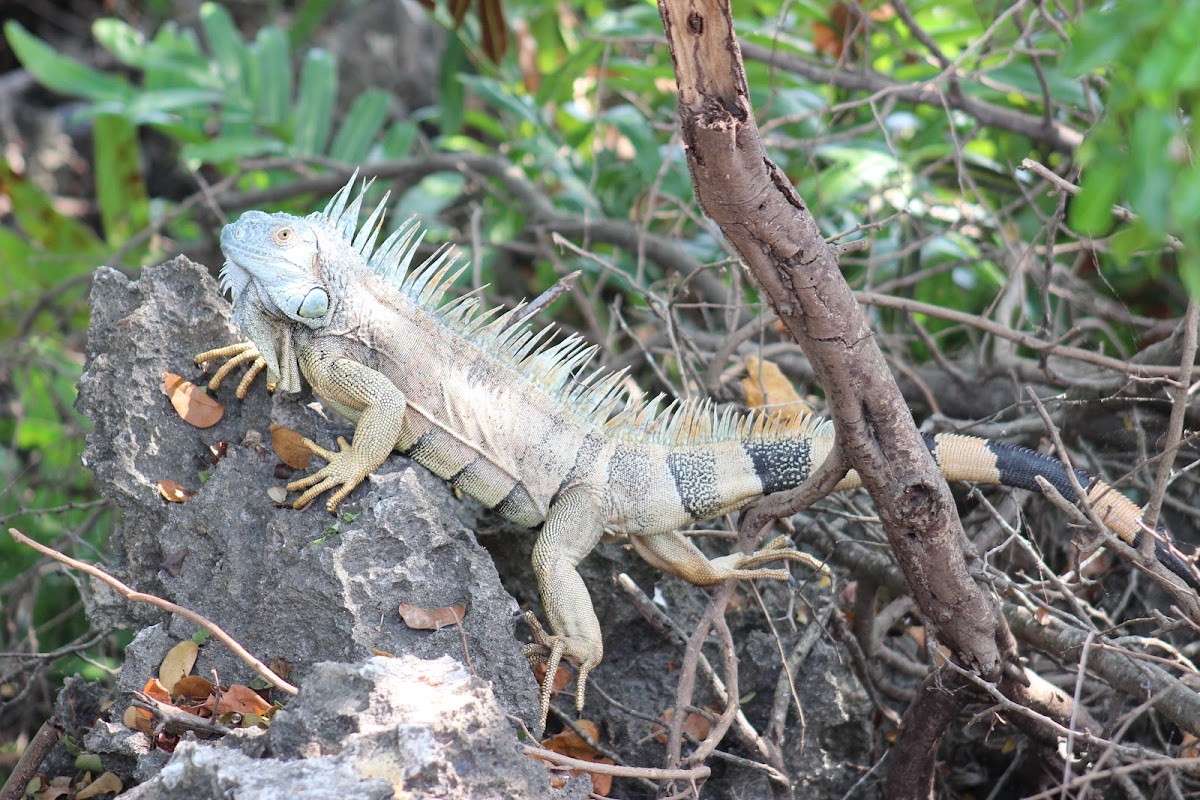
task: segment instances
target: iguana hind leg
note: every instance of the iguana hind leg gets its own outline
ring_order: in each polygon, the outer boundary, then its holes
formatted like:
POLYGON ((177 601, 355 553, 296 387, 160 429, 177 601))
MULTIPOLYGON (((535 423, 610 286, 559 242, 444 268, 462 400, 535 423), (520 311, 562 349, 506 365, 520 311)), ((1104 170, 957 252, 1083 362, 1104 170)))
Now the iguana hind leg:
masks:
POLYGON ((786 537, 778 537, 756 552, 748 554, 737 553, 709 560, 688 538, 676 530, 666 533, 630 535, 630 543, 643 559, 662 570, 673 574, 699 586, 711 586, 730 578, 745 579, 766 578, 780 580, 790 580, 789 571, 782 569, 761 569, 760 565, 774 561, 785 560, 802 563, 824 575, 828 575, 828 568, 817 559, 805 553, 790 548, 786 537))
POLYGON ((535 640, 522 650, 531 663, 546 663, 547 671, 540 693, 540 726, 544 730, 548 714, 554 674, 563 657, 579 666, 575 707, 582 712, 588 674, 603 658, 603 645, 600 627, 587 588, 575 567, 599 543, 603 530, 602 502, 596 492, 588 487, 576 486, 563 491, 550 507, 533 552, 533 565, 551 634, 547 634, 534 620, 531 626, 535 640))

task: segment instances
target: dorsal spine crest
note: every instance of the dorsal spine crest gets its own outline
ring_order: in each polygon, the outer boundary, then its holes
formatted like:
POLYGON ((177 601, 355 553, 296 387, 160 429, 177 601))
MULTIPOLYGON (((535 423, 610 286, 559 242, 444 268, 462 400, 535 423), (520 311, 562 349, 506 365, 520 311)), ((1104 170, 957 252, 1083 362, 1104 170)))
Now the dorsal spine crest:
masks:
POLYGON ((617 438, 682 448, 730 440, 762 440, 833 435, 829 422, 814 415, 788 416, 772 412, 739 413, 733 408, 720 409, 710 400, 674 400, 663 409, 661 395, 650 400, 631 396, 625 385, 626 370, 612 372, 604 368, 586 369, 599 348, 574 333, 556 342, 549 341, 556 327, 552 324, 537 329, 519 316, 524 303, 511 309, 483 308, 475 292, 445 302, 445 295, 468 266, 457 266, 457 253, 448 245, 414 268, 411 264, 425 235, 415 217, 407 219, 375 249, 390 194, 385 194, 360 227, 358 220, 371 181, 364 181, 357 195, 351 198, 358 171, 315 216, 340 233, 348 244, 384 282, 458 336, 468 340, 523 375, 582 418, 598 426, 617 438))

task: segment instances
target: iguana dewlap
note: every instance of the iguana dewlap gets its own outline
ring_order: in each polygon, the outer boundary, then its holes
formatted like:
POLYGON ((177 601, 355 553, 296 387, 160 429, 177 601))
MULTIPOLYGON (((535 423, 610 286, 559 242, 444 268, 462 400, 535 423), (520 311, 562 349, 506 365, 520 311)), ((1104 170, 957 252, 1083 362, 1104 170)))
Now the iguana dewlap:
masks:
MULTIPOLYGON (((623 374, 586 369, 596 349, 574 335, 550 344, 548 328, 534 329, 513 311, 482 310, 475 294, 447 300, 445 294, 462 270, 446 250, 414 269, 411 263, 421 237, 409 222, 376 248, 384 201, 358 226, 364 190, 351 201, 353 178, 321 212, 304 217, 250 211, 222 231, 223 287, 233 292, 235 320, 251 341, 199 355, 198 360, 232 356, 210 385, 215 387, 237 364, 256 362, 238 392, 263 368, 283 391, 298 392, 302 374, 325 403, 356 423, 352 443, 340 439, 336 453, 305 441, 328 464, 288 486, 300 508, 327 491, 329 511, 397 449, 516 524, 540 528, 532 560, 551 634, 534 625, 535 641, 525 652, 549 667, 541 695, 542 723, 548 712, 551 680, 561 657, 580 665, 575 703, 581 710, 587 676, 603 657, 600 627, 577 566, 607 532, 627 535, 635 551, 655 566, 704 587, 732 578, 788 578, 787 570, 761 567, 776 560, 811 561, 776 541, 757 553, 709 559, 678 530, 737 509, 755 497, 800 485, 827 456, 835 440, 829 423, 812 418, 791 420, 755 413, 717 412, 708 402, 642 402, 623 391, 623 374)), ((1077 499, 1062 463, 1026 448, 943 433, 925 439, 945 478, 1039 490, 1034 478, 1044 477, 1071 502, 1077 499)), ((1142 536, 1141 508, 1113 489, 1079 471, 1078 477, 1100 519, 1129 544, 1142 536)), ((1200 588, 1194 572, 1159 534, 1159 559, 1194 588, 1200 588)), ((856 488, 860 480, 851 472, 837 488, 856 488)))

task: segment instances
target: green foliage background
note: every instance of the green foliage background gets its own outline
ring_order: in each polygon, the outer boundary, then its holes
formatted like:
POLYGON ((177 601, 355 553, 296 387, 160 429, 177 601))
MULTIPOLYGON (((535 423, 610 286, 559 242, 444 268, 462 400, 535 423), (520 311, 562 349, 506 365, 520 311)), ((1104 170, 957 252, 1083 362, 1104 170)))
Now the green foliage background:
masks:
MULTIPOLYGON (((626 221, 673 241, 702 263, 721 263, 730 255, 696 208, 677 131, 673 75, 653 3, 582 0, 560 4, 510 0, 504 4, 512 47, 497 64, 480 50, 488 26, 469 13, 459 24, 444 6, 433 12, 448 30, 435 105, 398 115, 389 92, 371 87, 350 96, 339 73, 339 55, 314 45, 314 33, 337 22, 339 3, 295 3, 287 25, 263 24, 248 32, 220 4, 204 4, 196 26, 173 22, 170 2, 151 3, 137 25, 114 17, 95 21, 91 34, 118 67, 99 69, 63 53, 13 21, 4 27, 7 44, 40 84, 82 102, 80 114, 93 128, 94 222, 57 208, 52 188, 34 184, 12 158, 0 160, 0 193, 9 200, 1 228, 0 397, 12 412, 0 416, 0 518, 39 539, 98 558, 111 517, 95 500, 79 456, 86 424, 71 408, 82 363, 86 278, 99 263, 127 268, 156 263, 180 250, 212 252, 215 230, 200 213, 202 195, 181 202, 150 196, 141 168, 146 129, 167 137, 182 168, 232 191, 283 188, 301 173, 357 164, 369 176, 373 167, 438 152, 492 156, 512 166, 561 215, 626 221)), ((1138 316, 1174 318, 1200 284, 1200 265, 1189 240, 1200 216, 1200 170, 1194 158, 1200 54, 1189 38, 1200 25, 1200 0, 1153 6, 1105 3, 1076 18, 1052 17, 1041 4, 1010 15, 1007 5, 961 0, 910 3, 907 7, 929 41, 921 41, 889 5, 870 1, 843 31, 834 4, 760 0, 734 4, 742 39, 831 70, 838 65, 833 53, 819 50, 823 25, 841 45, 842 68, 881 77, 896 87, 932 84, 995 107, 1046 118, 1089 133, 1075 154, 936 103, 912 103, 813 80, 761 59, 746 61, 753 99, 768 147, 830 235, 849 230, 872 239, 870 257, 846 257, 846 276, 861 287, 890 286, 912 299, 978 313, 991 307, 1008 278, 1014 252, 1031 246, 1087 246, 1086 280, 1138 316), (1028 157, 1081 178, 1082 192, 1069 203, 1018 165, 1028 157), (1134 212, 1132 224, 1113 218, 1114 203, 1134 212), (1183 241, 1182 250, 1162 247, 1171 235, 1183 241)), ((418 212, 440 238, 478 243, 476 279, 513 254, 507 245, 527 227, 532 213, 497 181, 478 192, 461 172, 428 175, 394 201, 394 220, 418 212), (469 195, 472 226, 455 209, 469 195)), ((596 332, 612 331, 615 300, 643 320, 660 314, 644 291, 670 286, 664 268, 633 250, 600 243, 587 256, 529 257, 523 293, 537 294, 568 269, 584 269, 584 288, 609 302, 594 309, 596 332)), ((85 632, 67 579, 55 573, 39 585, 28 623, 44 650, 71 641, 85 632)), ((36 559, 0 536, 0 583, 14 603, 36 559)), ((1038 329, 1060 313, 1059 301, 1030 281, 1012 322, 1038 329)), ((54 668, 97 675, 118 662, 111 644, 54 668)), ((1137 330, 1114 325, 1095 334, 1088 346, 1127 353, 1137 344, 1137 330)), ((973 345, 970 336, 935 318, 920 319, 948 354, 973 345)), ((316 197, 282 198, 278 207, 307 212, 316 197)), ((917 362, 932 357, 927 342, 915 340, 908 357, 917 362)), ((665 376, 688 390, 685 364, 665 376)), ((874 312, 882 329, 900 324, 892 315, 874 312)))

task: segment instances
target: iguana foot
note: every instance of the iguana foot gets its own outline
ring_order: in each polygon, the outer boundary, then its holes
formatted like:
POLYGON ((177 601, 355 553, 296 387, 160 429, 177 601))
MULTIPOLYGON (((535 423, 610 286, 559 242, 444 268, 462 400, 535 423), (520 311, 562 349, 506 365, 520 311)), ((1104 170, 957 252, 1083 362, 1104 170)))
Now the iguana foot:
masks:
POLYGON ((240 381, 235 394, 239 400, 244 400, 251 384, 267 365, 254 343, 249 340, 225 347, 210 350, 195 356, 194 360, 197 365, 202 365, 206 362, 225 358, 230 359, 222 365, 208 382, 208 389, 215 391, 234 370, 249 362, 251 366, 240 381))
POLYGON ((313 474, 287 484, 287 491, 306 491, 292 504, 295 509, 304 508, 325 491, 338 487, 326 502, 327 511, 334 512, 343 499, 361 483, 377 465, 364 463, 353 445, 343 437, 338 437, 337 442, 339 448, 337 452, 327 450, 306 438, 302 439, 303 445, 328 463, 313 474))
POLYGON ((802 563, 826 576, 830 573, 828 567, 817 559, 805 553, 792 549, 787 537, 778 537, 757 551, 749 554, 737 553, 711 559, 698 549, 692 541, 678 531, 657 534, 630 536, 630 543, 645 560, 657 567, 699 586, 712 586, 729 579, 761 579, 790 580, 792 575, 785 569, 762 569, 761 564, 782 560, 802 563))
POLYGON ((752 554, 736 553, 710 560, 711 565, 719 571, 725 572, 725 578, 753 579, 762 578, 781 580, 790 580, 791 576, 786 569, 759 569, 760 565, 774 561, 785 560, 801 563, 825 577, 831 575, 828 566, 818 559, 806 553, 793 549, 788 538, 784 536, 779 536, 752 554))
POLYGON ((564 657, 579 664, 576 688, 575 703, 577 712, 582 713, 585 697, 587 680, 591 670, 602 661, 602 645, 575 638, 550 634, 546 632, 533 612, 525 612, 524 619, 531 630, 534 641, 522 647, 522 652, 531 665, 546 664, 546 673, 541 686, 539 709, 540 713, 538 737, 545 731, 553 688, 554 678, 560 663, 564 657))

